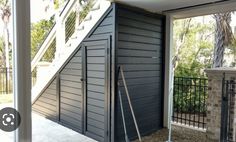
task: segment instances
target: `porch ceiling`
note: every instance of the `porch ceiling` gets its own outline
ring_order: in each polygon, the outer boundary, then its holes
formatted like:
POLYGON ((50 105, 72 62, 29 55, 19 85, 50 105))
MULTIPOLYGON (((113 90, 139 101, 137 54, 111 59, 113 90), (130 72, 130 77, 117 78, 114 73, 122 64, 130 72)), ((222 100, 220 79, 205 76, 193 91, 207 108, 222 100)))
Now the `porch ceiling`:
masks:
POLYGON ((154 12, 159 12, 172 10, 182 8, 194 6, 199 5, 207 4, 211 3, 220 2, 224 0, 115 0, 115 2, 123 3, 129 5, 141 8, 154 12))
POLYGON ((176 19, 177 18, 189 17, 196 16, 204 15, 208 14, 217 13, 236 10, 236 0, 112 0, 115 2, 124 4, 144 9, 152 12, 161 13, 171 13, 175 15, 180 13, 178 12, 187 11, 189 11, 183 15, 177 15, 176 19), (195 10, 198 9, 200 10, 195 10))

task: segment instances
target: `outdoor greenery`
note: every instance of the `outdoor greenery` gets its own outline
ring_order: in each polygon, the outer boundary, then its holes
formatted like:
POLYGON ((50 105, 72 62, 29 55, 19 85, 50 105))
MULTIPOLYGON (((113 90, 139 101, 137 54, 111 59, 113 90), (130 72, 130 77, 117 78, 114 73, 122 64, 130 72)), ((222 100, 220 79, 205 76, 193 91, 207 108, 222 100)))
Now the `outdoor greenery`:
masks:
POLYGON ((33 23, 31 26, 31 59, 33 59, 33 58, 36 54, 42 44, 44 40, 47 36, 54 24, 54 17, 53 17, 49 20, 42 20, 36 23, 33 23))
POLYGON ((204 83, 200 78, 208 78, 204 72, 205 69, 213 67, 229 66, 223 63, 230 62, 230 66, 235 66, 236 48, 236 42, 234 39, 230 25, 231 19, 231 13, 225 13, 223 14, 217 14, 212 16, 192 18, 177 20, 174 23, 174 37, 175 55, 173 60, 175 75, 177 77, 184 77, 186 78, 176 79, 175 77, 174 86, 174 111, 176 112, 187 113, 191 114, 196 113, 206 114, 206 106, 205 102, 207 97, 207 79, 204 83), (234 60, 229 60, 229 56, 233 56, 234 60), (226 48, 229 51, 227 56, 225 52, 226 48))
MULTIPOLYGON (((44 20, 44 19, 36 23, 33 23, 31 27, 31 58, 32 60, 41 46, 44 40, 45 39, 52 28, 55 22, 55 19, 53 15, 52 18, 49 20, 44 20)), ((66 37, 65 41, 68 41, 69 39, 75 31, 76 17, 77 16, 75 11, 73 12, 71 12, 65 22, 65 37, 66 37)), ((48 49, 43 57, 41 61, 46 61, 51 62, 53 59, 55 55, 56 47, 56 40, 55 38, 51 44, 50 44, 48 49)), ((94 3, 93 2, 95 1, 91 0, 83 7, 83 11, 82 9, 79 13, 80 22, 81 21, 86 17, 88 13, 91 9, 94 3)), ((54 1, 55 8, 58 8, 59 6, 59 1, 57 0, 54 1)))
POLYGON ((207 68, 211 68, 213 60, 214 41, 215 25, 214 19, 209 20, 210 16, 206 17, 191 18, 178 20, 174 21, 174 38, 175 54, 173 62, 174 64, 175 77, 186 77, 184 78, 175 78, 174 85, 174 99, 173 97, 174 105, 174 112, 178 112, 191 114, 196 112, 205 114, 206 110, 206 106, 203 102, 206 100, 207 92, 205 87, 199 86, 208 82, 204 82, 199 79, 193 79, 196 78, 206 78, 206 75, 204 71, 207 68))
POLYGON ((209 68, 211 68, 212 62, 212 56, 214 45, 214 21, 207 22, 203 23, 202 21, 204 21, 204 17, 201 18, 203 19, 197 19, 193 18, 180 20, 176 20, 174 23, 174 39, 175 53, 174 62, 173 60, 175 67, 175 76, 190 77, 205 77, 204 69, 209 68))

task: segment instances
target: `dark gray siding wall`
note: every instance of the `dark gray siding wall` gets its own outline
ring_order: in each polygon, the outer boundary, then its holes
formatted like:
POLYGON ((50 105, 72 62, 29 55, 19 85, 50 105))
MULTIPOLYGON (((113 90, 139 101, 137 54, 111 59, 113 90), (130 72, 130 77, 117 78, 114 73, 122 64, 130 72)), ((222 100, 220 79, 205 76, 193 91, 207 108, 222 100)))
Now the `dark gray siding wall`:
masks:
POLYGON ((106 96, 105 91, 106 90, 105 83, 105 55, 105 48, 103 44, 99 44, 97 41, 96 45, 91 45, 86 47, 87 49, 87 100, 86 104, 87 110, 87 114, 86 118, 87 122, 86 126, 87 130, 87 135, 95 139, 100 141, 104 141, 105 133, 105 124, 106 124, 105 120, 106 114, 105 110, 106 108, 105 104, 106 104, 105 100, 106 96))
POLYGON ((114 31, 113 26, 113 10, 111 9, 107 16, 103 19, 105 20, 102 20, 98 27, 93 31, 89 37, 90 38, 103 38, 104 36, 108 36, 107 37, 111 35, 112 35, 113 29, 114 31))
POLYGON ((42 94, 33 105, 32 107, 33 111, 34 111, 47 118, 53 120, 57 120, 57 106, 56 85, 56 80, 55 78, 52 82, 45 90, 42 94))
MULTIPOLYGON (((107 116, 106 114, 108 110, 106 103, 110 103, 111 102, 106 102, 107 98, 110 98, 106 95, 111 95, 109 94, 105 95, 106 90, 105 83, 107 78, 105 74, 106 74, 106 64, 105 66, 106 61, 107 51, 105 45, 104 47, 104 42, 98 42, 94 45, 87 46, 87 101, 87 117, 86 115, 87 123, 87 133, 86 135, 96 140, 101 142, 106 141, 106 136, 107 116)), ((114 28, 113 30, 114 25, 113 21, 114 19, 113 10, 112 8, 105 18, 101 22, 97 28, 93 31, 89 37, 90 38, 108 38, 112 35, 114 28)))
MULTIPOLYGON (((123 66, 127 84, 135 114, 137 119, 138 125, 140 129, 141 134, 144 135, 148 134, 161 128, 162 126, 162 86, 161 88, 162 80, 162 57, 163 59, 162 52, 163 49, 162 44, 162 22, 161 18, 155 17, 150 16, 143 13, 139 13, 119 7, 117 12, 118 16, 118 35, 117 64, 123 66)), ((125 118, 128 130, 128 134, 130 139, 137 138, 136 130, 135 128, 125 92, 123 83, 120 88, 122 95, 123 103, 125 111, 125 118)), ((118 97, 116 95, 116 129, 116 133, 115 140, 120 141, 124 141, 124 133, 122 119, 121 117, 120 104, 118 97)), ((118 79, 121 80, 121 77, 118 79)))
POLYGON ((82 78, 82 53, 81 48, 73 57, 60 73, 60 122, 71 127, 76 130, 80 132, 82 132, 82 103, 83 99, 82 92, 82 83, 80 79, 82 78))

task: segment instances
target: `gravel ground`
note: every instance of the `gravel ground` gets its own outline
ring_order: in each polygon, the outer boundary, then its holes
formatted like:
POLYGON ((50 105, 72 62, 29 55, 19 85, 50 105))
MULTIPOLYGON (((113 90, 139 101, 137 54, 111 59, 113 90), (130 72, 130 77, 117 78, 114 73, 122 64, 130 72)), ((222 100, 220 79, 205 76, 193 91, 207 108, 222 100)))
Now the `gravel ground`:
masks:
MULTIPOLYGON (((206 136, 205 132, 198 131, 187 128, 182 127, 178 126, 172 125, 172 142, 207 142, 206 137, 206 136)), ((162 129, 148 136, 142 138, 142 142, 166 142, 168 138, 168 130, 166 129, 162 129)), ((137 140, 133 141, 136 142, 140 142, 137 140)))

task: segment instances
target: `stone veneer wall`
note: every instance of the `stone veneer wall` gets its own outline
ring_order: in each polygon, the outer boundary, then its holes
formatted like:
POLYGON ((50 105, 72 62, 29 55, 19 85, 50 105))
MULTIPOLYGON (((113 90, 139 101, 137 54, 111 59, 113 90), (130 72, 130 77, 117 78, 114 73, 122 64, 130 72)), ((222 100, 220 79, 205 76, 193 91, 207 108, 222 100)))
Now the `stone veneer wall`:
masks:
MULTIPOLYGON (((221 112, 222 92, 222 80, 224 75, 223 75, 225 72, 225 80, 236 80, 236 69, 229 68, 231 69, 223 68, 218 68, 216 69, 212 69, 206 70, 206 71, 208 78, 208 90, 207 109, 207 125, 206 132, 208 140, 208 141, 219 142, 220 140, 221 116, 221 112)), ((235 99, 233 95, 233 100, 234 100, 231 104, 230 110, 231 116, 233 116, 234 117, 230 120, 232 125, 231 126, 230 130, 231 140, 235 141, 235 137, 236 119, 235 114, 236 109, 235 104, 235 99)))

